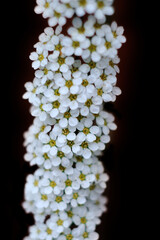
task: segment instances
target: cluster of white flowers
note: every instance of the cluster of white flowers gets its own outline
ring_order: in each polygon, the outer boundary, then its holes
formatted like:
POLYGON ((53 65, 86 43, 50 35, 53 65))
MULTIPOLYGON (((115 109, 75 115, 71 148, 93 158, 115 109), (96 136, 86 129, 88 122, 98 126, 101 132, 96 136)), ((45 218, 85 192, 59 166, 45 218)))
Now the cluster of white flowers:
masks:
POLYGON ((118 27, 114 21, 110 27, 106 22, 106 16, 113 14, 112 0, 37 0, 36 13, 42 13, 43 17, 49 19, 49 25, 39 37, 39 41, 34 45, 35 51, 29 54, 35 74, 34 81, 25 83, 26 93, 22 96, 31 103, 30 114, 35 117, 33 123, 24 135, 25 139, 24 144, 26 148, 25 160, 38 167, 34 174, 28 175, 25 187, 25 199, 23 206, 27 213, 33 213, 35 224, 29 228, 29 236, 24 239, 26 240, 96 240, 100 237, 95 231, 102 214, 106 209, 107 198, 102 196, 109 178, 105 172, 103 165, 98 159, 110 139, 110 131, 116 129, 113 115, 103 110, 103 102, 114 102, 121 91, 116 85, 117 81, 116 75, 119 71, 117 64, 119 63, 118 50, 126 40, 123 34, 123 27, 118 27), (71 25, 65 29, 66 34, 62 34, 62 26, 66 24, 66 18, 71 18, 71 25), (85 19, 79 18, 85 15, 85 19))

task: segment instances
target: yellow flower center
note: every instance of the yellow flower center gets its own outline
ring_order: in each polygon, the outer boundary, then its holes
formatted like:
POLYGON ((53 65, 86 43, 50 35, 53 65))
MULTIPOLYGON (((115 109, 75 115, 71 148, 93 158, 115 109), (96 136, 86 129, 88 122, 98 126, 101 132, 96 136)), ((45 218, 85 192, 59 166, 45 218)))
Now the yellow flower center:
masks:
POLYGON ((114 32, 112 32, 114 38, 118 37, 117 36, 117 34, 114 30, 114 32))
POLYGON ((53 189, 56 185, 56 182, 54 181, 50 181, 50 185, 53 189))
POLYGON ((54 93, 56 96, 60 96, 59 89, 55 89, 54 92, 54 93))
POLYGON ((57 44, 55 47, 55 50, 60 51, 61 51, 62 47, 62 45, 61 44, 57 44))
POLYGON ((49 228, 48 227, 46 231, 48 235, 51 235, 52 234, 52 230, 49 228))
POLYGON ((70 112, 65 112, 64 114, 64 118, 69 119, 71 116, 70 112))
POLYGON ((48 154, 46 153, 44 153, 43 156, 45 159, 45 160, 49 159, 48 154))
POLYGON ((73 199, 77 199, 79 195, 77 194, 79 193, 73 193, 73 199))
POLYGON ((89 128, 86 127, 83 129, 83 133, 86 135, 90 132, 89 128))
POLYGON ((92 105, 92 101, 93 100, 89 99, 85 102, 85 106, 90 107, 92 105))
POLYGON ((72 181, 69 179, 68 179, 65 181, 66 187, 68 186, 71 186, 72 185, 72 181))
POLYGON ((61 16, 61 14, 59 12, 55 11, 54 10, 54 15, 56 18, 60 18, 61 16))
POLYGON ((70 133, 69 132, 68 128, 64 128, 66 129, 62 129, 62 134, 66 136, 70 133))
POLYGON ((77 156, 76 158, 78 162, 83 162, 83 157, 81 156, 77 156))
POLYGON ((104 82, 107 78, 107 75, 103 73, 103 74, 100 75, 100 77, 104 82))
POLYGON ((83 238, 88 238, 88 232, 84 232, 83 234, 83 238))
POLYGON ((85 6, 87 4, 87 0, 79 0, 79 5, 81 6, 85 6))
POLYGON ((85 88, 88 84, 89 84, 87 80, 85 79, 83 79, 82 84, 85 88))
POLYGON ((114 65, 114 64, 112 60, 111 61, 110 59, 109 64, 113 69, 114 65))
POLYGON ((73 239, 73 235, 72 234, 68 234, 67 236, 66 234, 66 240, 72 240, 73 239))
POLYGON ((91 44, 88 49, 91 51, 89 52, 93 52, 96 51, 96 45, 91 44))
POLYGON ((75 94, 70 94, 69 99, 72 101, 77 99, 77 95, 75 94))
POLYGON ((85 217, 82 217, 81 219, 81 223, 84 224, 86 224, 87 221, 85 217))
POLYGON ((52 147, 56 145, 56 141, 54 140, 50 140, 49 145, 52 147))
POLYGON ((57 61, 59 64, 59 65, 63 65, 65 62, 65 58, 59 57, 57 61))
POLYGON ((40 54, 38 58, 39 61, 42 61, 44 58, 43 54, 40 54))
POLYGON ((96 174, 96 176, 97 182, 100 178, 100 175, 98 174, 96 174))
POLYGON ((81 34, 82 34, 86 31, 85 30, 84 26, 82 26, 78 28, 78 32, 81 34))
POLYGON ((57 224, 58 226, 62 226, 63 224, 63 220, 59 219, 57 222, 57 224))
POLYGON ((90 67, 92 69, 96 67, 96 63, 92 61, 91 60, 88 64, 90 67))
POLYGON ((51 81, 52 80, 48 80, 45 82, 45 86, 49 87, 48 86, 50 85, 51 81))
POLYGON ((74 85, 73 84, 72 80, 68 80, 67 82, 66 80, 65 86, 69 88, 70 88, 74 85))
POLYGON ((43 194, 42 193, 41 198, 44 202, 45 201, 49 199, 48 198, 47 195, 43 194))
POLYGON ((68 217, 72 218, 73 216, 73 212, 72 211, 68 211, 67 213, 68 217))
POLYGON ((77 41, 73 41, 72 44, 73 48, 76 48, 80 46, 80 43, 77 41))
POLYGON ((64 172, 66 168, 64 166, 60 165, 59 164, 59 169, 63 172, 64 172))
POLYGON ((48 69, 46 68, 43 69, 44 75, 47 75, 48 73, 48 69))
POLYGON ((52 103, 54 109, 55 108, 59 108, 60 104, 58 100, 52 103))
POLYGON ((98 89, 97 91, 97 95, 102 96, 103 92, 103 90, 102 89, 98 89))
POLYGON ((95 188, 95 184, 92 184, 89 188, 90 190, 94 190, 95 188))
POLYGON ((46 2, 44 6, 45 8, 49 8, 50 5, 49 2, 46 2))
POLYGON ((35 180, 33 184, 35 185, 33 186, 38 186, 38 182, 39 184, 38 180, 35 180))
POLYGON ((79 177, 80 180, 83 181, 87 178, 86 177, 82 172, 79 177))
POLYGON ((58 151, 57 156, 61 158, 62 158, 66 155, 61 151, 58 151))
POLYGON ((96 22, 94 25, 95 30, 96 29, 100 29, 101 28, 101 24, 100 24, 96 22))
POLYGON ((81 145, 82 148, 88 148, 88 144, 85 140, 81 145))
POLYGON ((98 9, 99 8, 103 8, 105 6, 103 1, 98 1, 97 4, 98 9))
POLYGON ((63 202, 62 201, 62 197, 61 196, 57 196, 55 200, 57 203, 63 202))
POLYGON ((106 41, 105 44, 106 48, 109 49, 111 48, 111 42, 106 41))
POLYGON ((74 145, 74 141, 69 141, 68 139, 67 144, 68 146, 72 147, 74 145))

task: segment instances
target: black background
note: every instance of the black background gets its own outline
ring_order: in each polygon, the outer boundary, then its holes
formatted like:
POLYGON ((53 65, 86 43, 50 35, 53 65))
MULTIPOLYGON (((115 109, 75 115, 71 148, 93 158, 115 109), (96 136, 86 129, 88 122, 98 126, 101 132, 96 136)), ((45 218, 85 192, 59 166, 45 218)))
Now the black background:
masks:
MULTIPOLYGON (((155 122, 157 114, 154 110, 156 102, 156 85, 157 78, 153 74, 158 71, 155 65, 158 61, 155 56, 151 56, 152 51, 158 51, 155 41, 158 33, 158 29, 154 30, 151 24, 152 14, 156 8, 153 4, 147 5, 147 1, 143 1, 115 0, 115 7, 116 13, 112 18, 118 22, 118 25, 124 25, 127 42, 119 52, 121 60, 119 66, 121 71, 118 77, 118 85, 122 90, 123 93, 113 105, 107 105, 105 108, 115 113, 118 130, 112 134, 111 143, 104 155, 102 160, 110 177, 106 194, 109 198, 108 213, 103 215, 101 225, 97 227, 101 240, 112 240, 121 239, 125 240, 138 239, 143 239, 151 234, 151 239, 154 239, 151 229, 151 223, 155 220, 148 216, 152 209, 152 205, 149 199, 155 195, 150 193, 153 187, 151 183, 151 176, 156 159, 154 155, 155 145, 154 147, 155 138, 151 137, 152 132, 157 133, 157 126, 155 122)), ((5 132, 3 140, 4 146, 1 151, 2 161, 6 164, 2 169, 2 179, 1 186, 5 187, 6 193, 1 192, 4 203, 1 210, 4 210, 4 233, 5 239, 16 240, 21 240, 27 233, 27 227, 33 223, 32 216, 25 214, 21 206, 26 175, 32 170, 23 159, 25 151, 22 145, 23 141, 23 134, 32 122, 32 118, 29 113, 29 105, 26 101, 22 100, 22 96, 25 90, 24 87, 25 82, 32 81, 34 72, 31 68, 31 62, 28 57, 33 48, 33 44, 37 42, 39 35, 47 25, 47 21, 33 11, 35 4, 35 0, 16 0, 18 1, 6 3, 1 13, 6 15, 1 22, 1 26, 5 25, 4 31, 2 30, 1 38, 3 42, 0 49, 5 52, 3 61, 5 66, 0 70, 3 76, 1 80, 2 84, 1 90, 2 94, 1 115, 4 123, 1 127, 1 131, 5 132)))

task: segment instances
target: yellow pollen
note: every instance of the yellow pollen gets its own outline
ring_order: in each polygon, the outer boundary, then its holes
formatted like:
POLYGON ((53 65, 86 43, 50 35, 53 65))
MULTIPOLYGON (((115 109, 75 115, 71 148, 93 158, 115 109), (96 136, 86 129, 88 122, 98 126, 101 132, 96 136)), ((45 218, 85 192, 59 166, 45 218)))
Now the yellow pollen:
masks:
POLYGON ((77 99, 77 95, 75 94, 70 94, 69 99, 72 101, 77 99))
POLYGON ((59 89, 55 89, 54 92, 54 93, 56 96, 60 96, 59 89))
POLYGON ((62 197, 61 196, 57 196, 55 200, 57 203, 63 202, 62 201, 62 197))
POLYGON ((38 58, 39 61, 42 61, 44 58, 43 54, 40 54, 38 58))
POLYGON ((68 211, 67 213, 68 217, 72 218, 73 216, 73 212, 72 211, 68 211))
POLYGON ((89 128, 86 127, 83 129, 83 133, 86 135, 90 132, 89 128))
POLYGON ((104 82, 107 78, 107 74, 106 76, 103 72, 103 75, 102 73, 100 77, 104 82))
POLYGON ((68 139, 67 144, 68 146, 72 147, 74 145, 74 141, 69 141, 68 139))
POLYGON ((80 180, 83 181, 87 178, 86 177, 82 172, 79 177, 80 180))
POLYGON ((72 240, 73 239, 73 235, 72 234, 68 234, 67 236, 66 234, 66 240, 72 240))
POLYGON ((76 48, 80 46, 80 43, 77 41, 73 41, 72 45, 74 49, 75 48, 76 48))
POLYGON ((79 193, 73 193, 73 199, 77 199, 79 195, 77 194, 79 193))
POLYGON ((45 67, 43 71, 45 76, 46 75, 48 74, 48 69, 46 68, 45 67))
POLYGON ((70 112, 65 112, 64 114, 64 118, 69 119, 71 116, 70 112))
POLYGON ((66 136, 70 133, 69 132, 68 128, 64 128, 66 129, 62 129, 62 134, 66 136))
POLYGON ((87 222, 86 218, 84 217, 81 218, 81 223, 84 224, 87 222))
POLYGON ((84 26, 82 26, 78 28, 78 32, 81 34, 82 34, 86 31, 85 30, 84 26))
POLYGON ((85 106, 90 107, 92 105, 92 101, 93 100, 89 99, 85 102, 85 106))
POLYGON ((51 181, 50 184, 50 185, 53 189, 56 185, 56 182, 55 181, 51 181))
POLYGON ((83 79, 82 84, 85 88, 88 84, 89 84, 87 80, 85 79, 83 79))
POLYGON ((50 5, 49 2, 46 2, 44 6, 45 8, 49 8, 50 5))
POLYGON ((65 182, 66 186, 71 186, 72 185, 72 181, 69 179, 68 178, 65 182))
POLYGON ((59 57, 57 61, 59 64, 59 65, 63 65, 65 62, 65 58, 59 57))
POLYGON ((47 195, 43 194, 41 195, 41 199, 45 201, 49 199, 48 198, 47 195))
POLYGON ((57 224, 58 226, 62 226, 63 224, 63 220, 59 219, 57 222, 57 224))
POLYGON ((50 140, 49 145, 52 147, 56 145, 56 141, 54 140, 50 140))
POLYGON ((60 104, 58 100, 52 103, 54 109, 55 108, 59 108, 60 104))
POLYGON ((54 10, 54 15, 56 18, 60 18, 61 16, 61 14, 59 12, 55 11, 54 10))
POLYGON ((87 1, 85 0, 79 0, 79 5, 81 6, 85 6, 87 3, 87 1))
POLYGON ((88 148, 88 143, 84 141, 83 143, 82 141, 81 147, 85 149, 86 148, 88 148))
POLYGON ((106 41, 105 44, 106 48, 109 49, 111 48, 111 42, 106 41))
POLYGON ((58 151, 57 156, 61 158, 62 158, 66 155, 61 151, 58 151))
POLYGON ((97 91, 97 95, 102 96, 103 92, 103 90, 102 89, 98 89, 97 91))
POLYGON ((38 180, 35 180, 33 184, 35 185, 33 186, 38 186, 38 180))
POLYGON ((43 156, 45 159, 45 160, 49 159, 48 154, 46 153, 44 153, 43 156))
POLYGON ((88 48, 90 51, 91 52, 97 51, 96 50, 96 45, 91 44, 88 48))
POLYGON ((52 230, 49 228, 48 227, 46 231, 48 235, 51 235, 52 234, 52 230))
POLYGON ((66 80, 65 86, 69 88, 70 88, 74 85, 73 84, 72 80, 68 80, 67 82, 66 80))
POLYGON ((88 238, 88 232, 84 232, 83 234, 83 238, 88 238))
POLYGON ((97 4, 98 8, 103 8, 104 6, 104 2, 102 1, 98 1, 97 4))

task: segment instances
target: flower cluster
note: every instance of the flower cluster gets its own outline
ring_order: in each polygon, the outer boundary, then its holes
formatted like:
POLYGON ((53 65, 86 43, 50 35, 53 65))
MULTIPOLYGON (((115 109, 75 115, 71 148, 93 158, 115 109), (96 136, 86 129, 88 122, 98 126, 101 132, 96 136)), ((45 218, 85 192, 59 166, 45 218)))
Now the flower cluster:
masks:
POLYGON ((79 17, 81 17, 85 15, 86 14, 92 14, 95 18, 103 23, 105 22, 106 18, 106 16, 111 16, 114 12, 114 10, 112 6, 113 0, 53 0, 37 0, 37 5, 35 8, 35 12, 38 14, 42 14, 43 17, 49 19, 48 22, 49 26, 61 25, 62 26, 66 24, 67 18, 72 18, 75 14, 79 17))
POLYGON ((33 213, 35 224, 29 228, 29 236, 25 240, 94 240, 99 238, 96 227, 100 222, 100 217, 106 209, 107 198, 102 196, 109 178, 105 172, 103 165, 98 159, 110 139, 110 131, 116 129, 113 115, 103 110, 103 102, 114 102, 121 91, 116 85, 117 81, 116 75, 119 71, 117 64, 119 63, 118 50, 126 40, 123 34, 123 27, 118 27, 114 21, 110 27, 106 22, 106 16, 113 14, 112 0, 99 1, 93 0, 37 0, 36 13, 42 13, 43 17, 49 19, 49 25, 39 37, 39 41, 34 45, 35 51, 30 54, 35 75, 33 81, 25 83, 26 93, 22 96, 31 103, 30 113, 35 117, 32 124, 24 134, 26 151, 24 158, 32 165, 37 165, 38 169, 32 174, 28 175, 25 187, 25 199, 23 206, 27 213, 33 213), (71 18, 71 25, 66 30, 66 35, 63 34, 62 27, 66 22, 66 18, 71 18), (84 22, 80 17, 86 15, 84 22))

